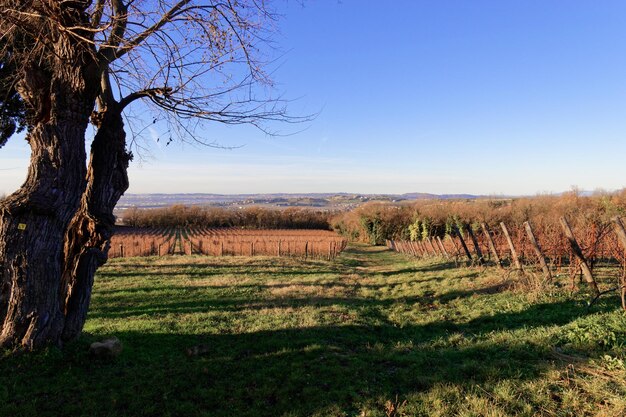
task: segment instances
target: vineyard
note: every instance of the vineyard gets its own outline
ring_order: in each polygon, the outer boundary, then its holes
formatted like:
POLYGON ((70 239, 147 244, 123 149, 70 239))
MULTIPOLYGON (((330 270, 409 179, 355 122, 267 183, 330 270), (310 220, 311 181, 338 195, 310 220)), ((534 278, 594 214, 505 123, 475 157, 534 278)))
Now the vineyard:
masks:
POLYGON ((333 259, 346 248, 347 241, 333 232, 322 230, 255 230, 228 228, 189 228, 181 227, 143 228, 120 227, 112 239, 109 254, 110 258, 125 257, 179 255, 238 256, 287 256, 307 258, 333 259))
POLYGON ((488 261, 502 268, 507 266, 521 272, 529 268, 543 276, 544 282, 552 280, 554 276, 569 275, 572 289, 577 286, 575 279, 578 276, 588 284, 597 297, 602 293, 598 285, 598 276, 602 276, 603 280, 618 285, 604 292, 621 291, 622 305, 626 310, 626 231, 620 217, 614 217, 610 222, 586 224, 572 227, 565 217, 560 217, 558 224, 545 223, 538 227, 534 227, 527 221, 520 225, 507 225, 503 222, 491 227, 484 222, 455 227, 452 232, 439 236, 426 236, 413 240, 387 240, 387 246, 393 250, 421 258, 439 256, 454 260, 457 264, 464 259, 471 264, 483 264, 488 261))

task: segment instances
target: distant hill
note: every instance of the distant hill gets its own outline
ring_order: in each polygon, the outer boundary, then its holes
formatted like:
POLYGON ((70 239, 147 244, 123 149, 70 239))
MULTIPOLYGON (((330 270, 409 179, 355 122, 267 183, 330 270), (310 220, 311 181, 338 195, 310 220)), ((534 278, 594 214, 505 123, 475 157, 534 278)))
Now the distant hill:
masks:
POLYGON ((429 199, 474 199, 482 196, 467 194, 443 194, 439 195, 426 193, 384 194, 361 194, 341 192, 339 193, 281 193, 259 194, 213 194, 201 193, 179 194, 126 194, 120 200, 117 207, 118 211, 132 207, 149 208, 165 207, 176 204, 189 205, 195 205, 236 208, 246 206, 256 205, 279 208, 294 207, 307 207, 331 209, 349 209, 369 201, 390 201, 394 202, 429 199))
POLYGON ((398 196, 408 200, 431 199, 474 199, 484 197, 479 195, 465 194, 441 194, 441 195, 425 193, 406 193, 398 196))

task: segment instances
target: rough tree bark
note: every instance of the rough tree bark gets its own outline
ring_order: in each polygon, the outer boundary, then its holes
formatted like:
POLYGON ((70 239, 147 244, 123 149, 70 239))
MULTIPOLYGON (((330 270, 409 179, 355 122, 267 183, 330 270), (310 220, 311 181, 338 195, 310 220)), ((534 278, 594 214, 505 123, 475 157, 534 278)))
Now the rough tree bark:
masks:
POLYGON ((63 321, 57 292, 51 292, 49 288, 59 288, 62 267, 64 237, 67 226, 75 213, 85 184, 85 166, 84 137, 93 102, 80 97, 70 97, 53 94, 55 81, 51 81, 51 91, 45 92, 49 105, 39 116, 40 120, 27 136, 32 152, 27 180, 18 191, 5 200, 0 209, 0 258, 4 264, 2 270, 2 291, 0 295, 0 318, 2 325, 0 336, 0 345, 5 346, 21 345, 30 349, 49 342, 58 343, 59 334, 63 328, 63 321))
POLYGON ((91 148, 90 162, 87 174, 87 187, 82 197, 80 207, 69 227, 65 241, 64 256, 64 268, 61 287, 61 301, 65 319, 62 340, 67 341, 77 338, 82 330, 87 315, 95 271, 106 262, 114 229, 115 220, 113 210, 119 199, 129 186, 127 170, 131 156, 126 150, 124 126, 121 111, 117 103, 110 102, 104 111, 94 115, 93 121, 98 129, 91 148))
MULTIPOLYGON (((4 322, 1 343, 6 346, 21 345, 30 349, 49 342, 59 345, 64 341, 75 339, 82 330, 88 310, 95 271, 106 261, 115 221, 113 210, 119 199, 128 187, 127 169, 131 158, 125 147, 125 133, 121 110, 113 101, 103 111, 93 115, 92 121, 98 129, 92 145, 88 171, 84 169, 84 155, 78 155, 73 164, 61 162, 64 169, 72 165, 74 170, 66 175, 77 183, 70 187, 64 185, 61 189, 69 195, 58 203, 64 209, 48 210, 46 219, 57 227, 45 233, 50 239, 41 239, 39 235, 32 234, 33 241, 24 239, 32 231, 50 230, 48 226, 22 215, 17 218, 18 211, 10 209, 0 221, 8 226, 12 216, 14 225, 12 234, 3 227, 1 236, 4 244, 3 260, 9 260, 11 251, 18 253, 24 248, 16 245, 15 235, 34 254, 39 251, 45 260, 34 262, 40 268, 32 268, 33 260, 26 261, 22 268, 13 268, 16 276, 39 269, 40 274, 25 278, 30 286, 27 290, 14 279, 3 278, 1 311, 4 322), (18 319, 21 312, 34 311, 42 312, 39 325, 31 319, 18 319), (40 306, 33 310, 33 302, 23 298, 26 294, 44 299, 35 302, 40 306), (73 193, 83 190, 80 200, 73 193), (49 288, 59 288, 55 295, 49 288), (40 332, 41 336, 33 337, 33 332, 40 332), (31 249, 36 241, 38 250, 31 249), (19 330, 25 326, 33 329, 19 330)), ((59 135, 72 150, 84 149, 85 127, 76 130, 75 135, 59 135)), ((23 188, 4 205, 8 207, 30 182, 42 186, 41 175, 33 179, 29 179, 23 188)), ((34 150, 41 149, 37 135, 30 139, 34 155, 46 154, 34 150)), ((28 211, 28 205, 23 197, 13 204, 22 211, 28 211)), ((31 165, 31 172, 42 173, 40 157, 36 157, 36 166, 31 165)), ((44 178, 53 178, 64 175, 54 168, 44 178)), ((51 204, 38 198, 40 204, 51 204)), ((32 318, 40 316, 29 313, 32 318)), ((27 193, 32 200, 33 193, 27 193)))
POLYGON ((78 125, 72 120, 60 129, 42 125, 36 127, 28 136, 32 151, 31 161, 27 180, 20 190, 11 196, 2 204, 0 215, 0 257, 4 264, 2 270, 2 291, 0 295, 0 318, 2 322, 0 346, 23 345, 28 348, 34 348, 49 341, 55 341, 63 327, 58 300, 58 294, 51 292, 49 288, 58 288, 62 266, 63 238, 67 226, 78 206, 80 193, 84 185, 84 162, 75 157, 74 148, 84 147, 84 131, 87 125, 78 125))
MULTIPOLYGON (((97 68, 91 48, 60 32, 53 37, 55 43, 46 46, 54 51, 52 60, 33 60, 22 67, 18 90, 28 108, 29 128, 26 138, 31 148, 31 158, 26 181, 21 188, 0 204, 0 346, 33 349, 48 343, 59 343, 64 324, 64 318, 60 307, 59 292, 50 289, 59 289, 63 267, 63 243, 68 224, 76 212, 86 183, 85 133, 97 93, 97 68)), ((51 5, 60 23, 73 23, 87 18, 76 2, 51 5)))

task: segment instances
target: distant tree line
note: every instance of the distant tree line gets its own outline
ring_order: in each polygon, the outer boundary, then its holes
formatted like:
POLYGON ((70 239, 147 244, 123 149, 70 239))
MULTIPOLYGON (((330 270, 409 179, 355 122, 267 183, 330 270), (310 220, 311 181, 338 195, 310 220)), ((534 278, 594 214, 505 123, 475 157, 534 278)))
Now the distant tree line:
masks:
POLYGON ((350 211, 324 211, 307 208, 294 208, 281 209, 254 207, 239 209, 177 205, 164 208, 151 209, 129 208, 119 218, 124 225, 139 227, 199 226, 206 227, 236 227, 256 229, 317 229, 334 230, 350 240, 383 245, 386 239, 397 240, 420 240, 429 236, 443 237, 468 228, 479 231, 481 221, 493 226, 502 222, 517 226, 528 220, 539 226, 549 226, 558 225, 559 216, 567 216, 574 226, 591 227, 609 222, 610 218, 617 215, 626 216, 626 189, 612 193, 596 193, 587 197, 576 190, 559 195, 540 195, 535 197, 470 199, 464 200, 419 200, 410 204, 396 204, 384 202, 370 202, 350 211))
POLYGON ((613 216, 626 216, 626 189, 614 193, 599 192, 592 195, 584 195, 577 190, 557 195, 541 195, 533 197, 513 198, 492 198, 465 200, 420 200, 411 204, 369 203, 350 211, 333 216, 330 224, 334 230, 352 240, 381 245, 387 240, 420 240, 430 236, 445 236, 471 227, 474 231, 478 231, 482 222, 496 227, 500 222, 512 225, 519 225, 528 220, 539 228, 548 229, 559 228, 559 217, 566 216, 574 227, 602 229, 613 216))
POLYGON ((255 229, 318 229, 331 230, 331 212, 300 208, 275 209, 256 207, 249 207, 238 209, 177 205, 164 208, 148 209, 133 208, 127 209, 121 217, 124 225, 136 227, 157 227, 190 226, 218 228, 223 227, 237 227, 255 229))

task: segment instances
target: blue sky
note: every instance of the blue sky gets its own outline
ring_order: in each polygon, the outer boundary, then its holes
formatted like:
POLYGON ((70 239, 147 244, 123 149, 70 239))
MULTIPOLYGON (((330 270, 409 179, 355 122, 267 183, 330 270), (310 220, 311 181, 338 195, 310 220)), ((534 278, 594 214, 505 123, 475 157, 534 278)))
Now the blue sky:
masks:
MULTIPOLYGON (((396 193, 411 192, 496 194, 529 194, 566 191, 574 185, 586 190, 623 188, 626 181, 626 1, 420 1, 313 0, 277 2, 282 18, 275 40, 277 62, 272 69, 277 92, 295 100, 289 105, 292 114, 320 113, 302 132, 283 137, 269 137, 253 128, 210 126, 198 133, 203 139, 241 148, 228 150, 176 144, 165 147, 148 137, 144 143, 151 150, 131 164, 129 192, 205 192, 209 193, 320 192, 396 193)), ((14 138, 0 152, 0 193, 13 191, 23 181, 29 152, 23 140, 14 138)), ((298 131, 299 127, 275 127, 284 131, 298 131)))

